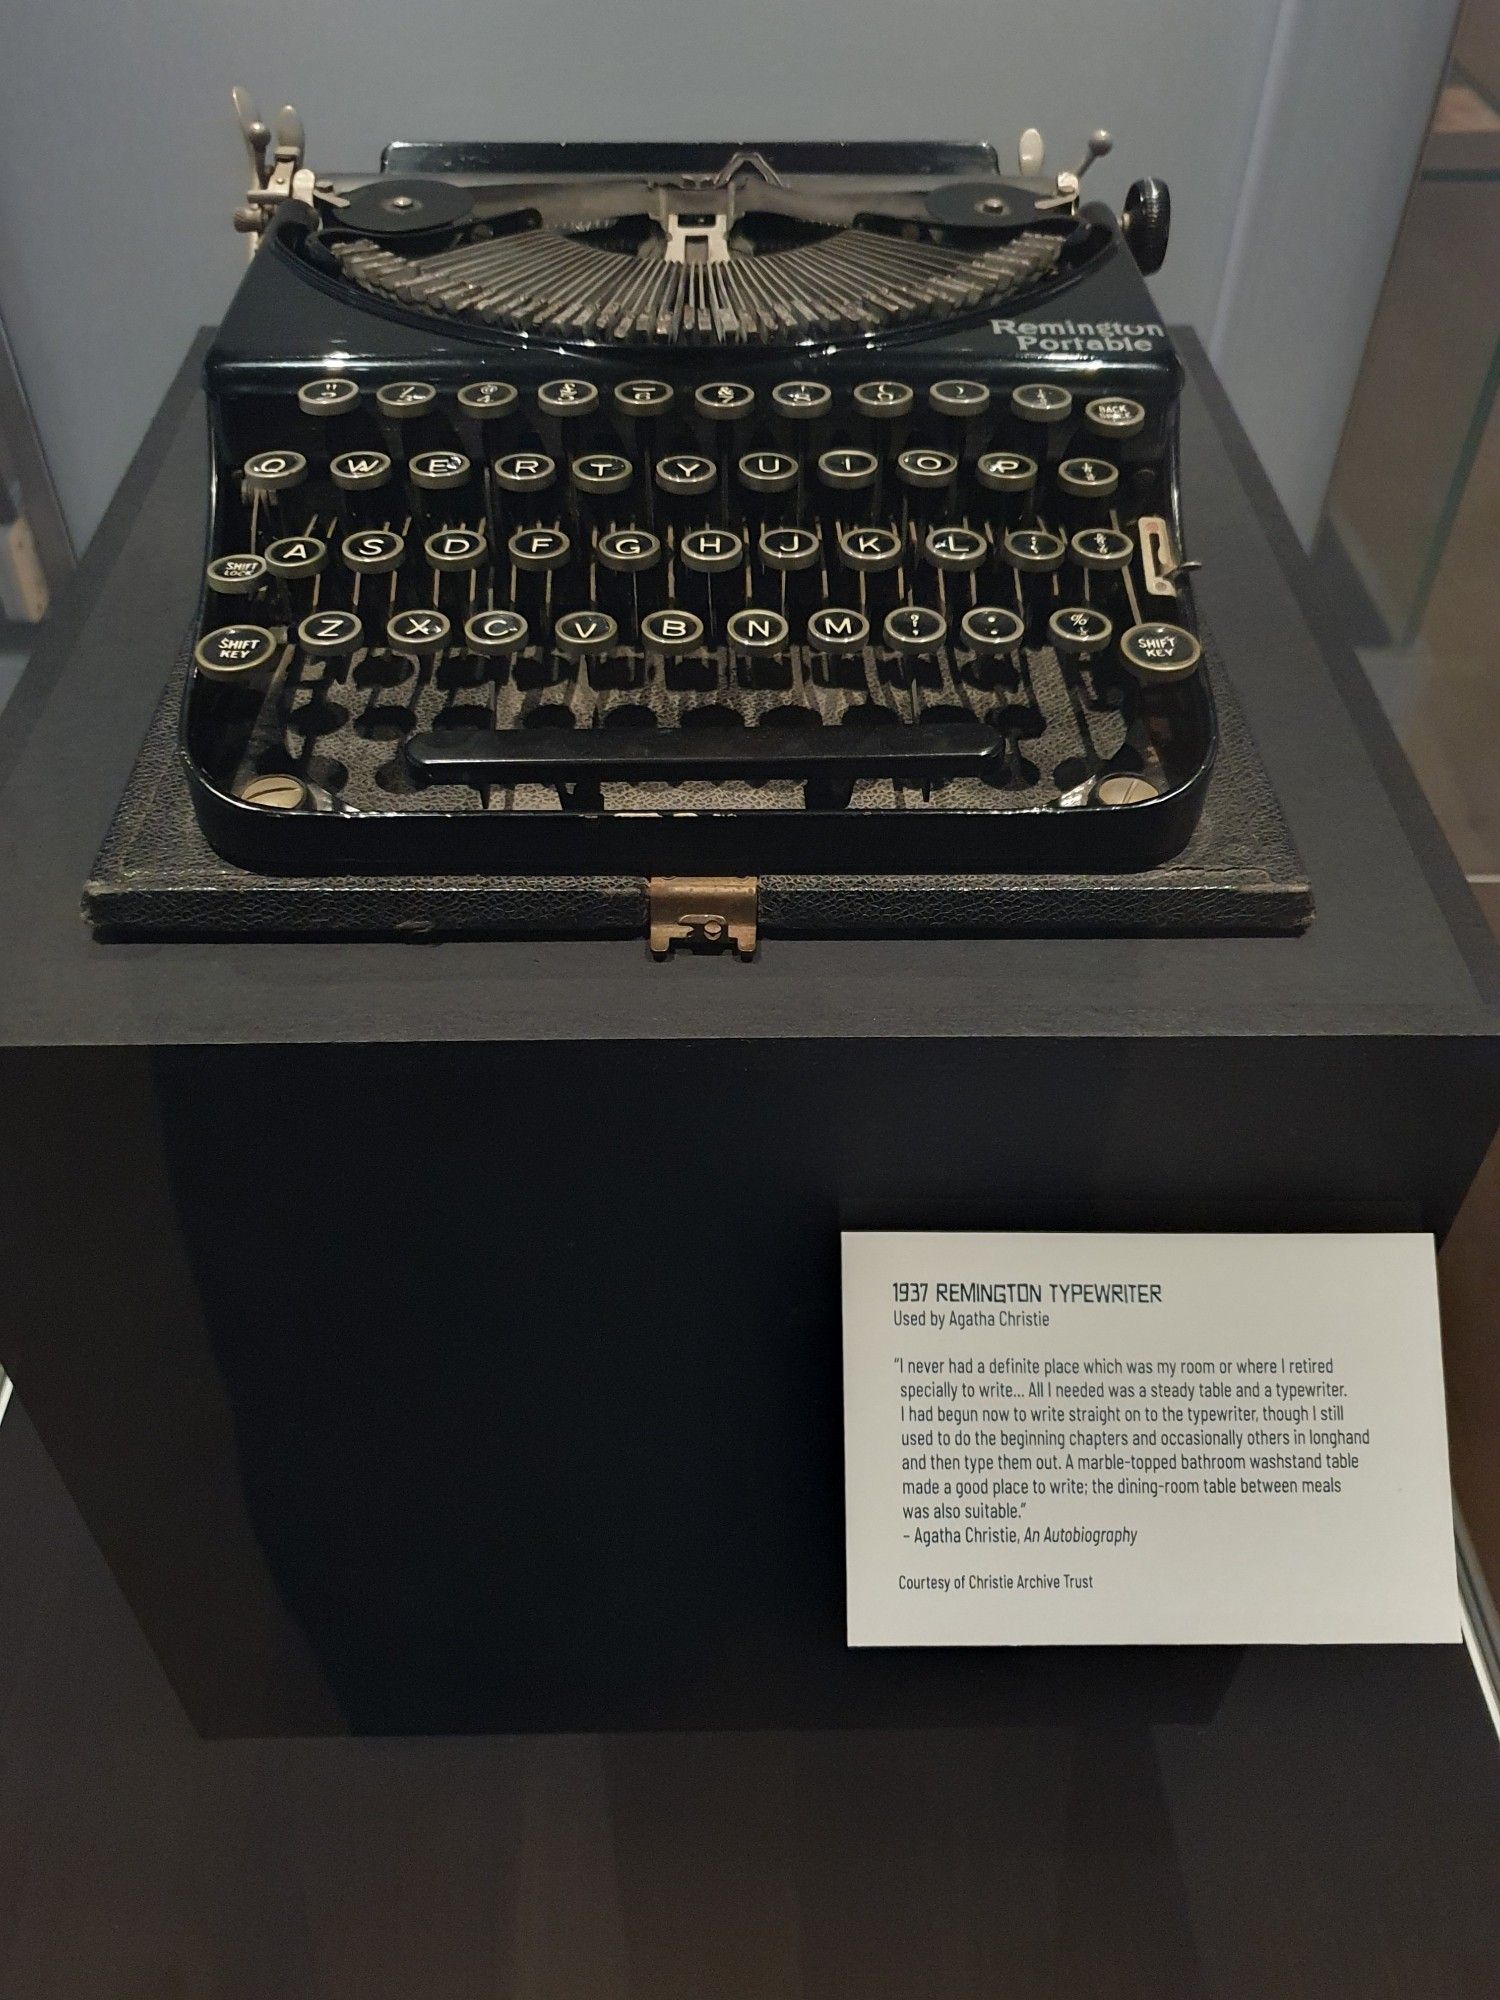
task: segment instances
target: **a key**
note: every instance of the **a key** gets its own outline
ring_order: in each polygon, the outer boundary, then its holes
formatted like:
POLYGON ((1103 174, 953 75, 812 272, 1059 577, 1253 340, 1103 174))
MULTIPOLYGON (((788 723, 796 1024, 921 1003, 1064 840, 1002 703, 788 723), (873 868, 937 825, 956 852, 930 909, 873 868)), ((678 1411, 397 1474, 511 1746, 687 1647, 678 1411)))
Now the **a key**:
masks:
POLYGON ((317 575, 326 567, 329 551, 326 543, 315 535, 280 538, 268 544, 264 552, 265 567, 271 574, 286 581, 305 581, 317 575))

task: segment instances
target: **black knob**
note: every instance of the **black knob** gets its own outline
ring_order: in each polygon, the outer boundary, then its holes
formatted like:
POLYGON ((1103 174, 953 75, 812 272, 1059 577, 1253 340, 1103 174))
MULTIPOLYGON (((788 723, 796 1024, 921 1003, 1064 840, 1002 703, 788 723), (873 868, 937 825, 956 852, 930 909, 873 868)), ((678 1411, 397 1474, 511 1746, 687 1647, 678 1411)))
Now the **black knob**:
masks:
POLYGON ((1164 262, 1170 233, 1171 204, 1168 186, 1159 179, 1147 177, 1132 184, 1127 193, 1121 218, 1123 234, 1141 272, 1149 276, 1158 271, 1164 262))

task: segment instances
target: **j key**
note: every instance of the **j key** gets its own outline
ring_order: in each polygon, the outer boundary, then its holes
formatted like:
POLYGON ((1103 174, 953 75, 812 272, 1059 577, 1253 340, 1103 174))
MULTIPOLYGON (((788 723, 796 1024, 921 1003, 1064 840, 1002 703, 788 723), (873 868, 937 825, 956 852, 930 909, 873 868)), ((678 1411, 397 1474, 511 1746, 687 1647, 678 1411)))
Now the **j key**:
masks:
POLYGON ((280 650, 280 643, 270 630, 253 624, 239 624, 219 628, 200 639, 194 651, 195 664, 206 677, 225 681, 242 681, 266 667, 280 650))
POLYGON ((318 418, 331 418, 351 413, 359 403, 360 391, 357 383, 346 377, 324 377, 301 385, 297 392, 298 406, 304 414, 318 418))
POLYGON ((362 530, 345 538, 341 546, 341 557, 347 567, 358 574, 380 574, 397 570, 405 556, 405 541, 400 534, 387 530, 362 530))
POLYGON ((364 643, 364 628, 362 619, 353 612, 340 609, 317 610, 303 619, 297 628, 297 641, 303 652, 316 659, 337 660, 350 658, 364 643))
POLYGON ((274 449, 253 454, 245 460, 242 475, 247 493, 270 497, 299 486, 307 478, 308 462, 304 454, 291 449, 274 449))
POLYGON ((530 630, 527 619, 512 609, 492 609, 473 614, 465 625, 465 641, 469 651, 481 659, 508 659, 525 648, 529 642, 530 630))
POLYGON ((399 381, 380 386, 376 392, 376 406, 382 416, 395 423, 409 423, 432 413, 437 405, 437 390, 432 384, 418 381, 399 381))
POLYGON ((923 605, 907 604, 897 608, 885 618, 882 630, 885 644, 891 649, 905 656, 931 655, 946 642, 948 628, 946 619, 936 610, 923 605))
POLYGON ((928 563, 941 570, 963 573, 970 573, 979 569, 990 555, 990 543, 985 535, 967 527, 944 524, 934 528, 926 536, 923 545, 923 554, 928 563))
POLYGON ((386 623, 386 642, 394 651, 417 657, 430 656, 440 651, 449 641, 451 629, 449 618, 435 609, 412 609, 395 612, 386 623))
POLYGON ((601 610, 592 608, 562 613, 554 622, 553 637, 555 647, 568 658, 581 662, 601 657, 615 649, 619 641, 619 626, 614 618, 601 610))
POLYGON ((1048 635, 1059 654, 1075 657, 1087 657, 1104 652, 1110 646, 1114 632, 1113 621, 1104 613, 1092 606, 1072 606, 1053 611, 1048 621, 1048 635))
POLYGON ((826 605, 814 611, 807 621, 807 644, 815 650, 832 655, 845 655, 861 651, 869 644, 871 627, 868 618, 857 609, 826 605))
POLYGON ((247 552, 223 556, 210 561, 206 569, 206 580, 209 591, 222 596, 253 596, 263 587, 267 576, 267 564, 261 555, 247 552))
POLYGON ((1185 678, 1195 671, 1201 659, 1200 643, 1183 628, 1161 621, 1147 621, 1133 626, 1123 633, 1119 645, 1119 659, 1127 670, 1143 683, 1169 682, 1185 678))
POLYGON ((486 535, 477 530, 458 528, 443 528, 429 535, 424 542, 424 556, 430 567, 441 573, 469 572, 479 569, 488 560, 489 546, 486 535))
POLYGON ((1145 406, 1132 399, 1123 397, 1103 397, 1091 400, 1085 405, 1084 418, 1087 428, 1099 436, 1115 440, 1126 440, 1136 437, 1144 429, 1146 418, 1145 406))
POLYGON ((329 551, 326 543, 314 536, 280 538, 268 544, 264 552, 266 570, 283 580, 298 581, 309 579, 321 572, 327 564, 329 551))
POLYGON ((823 594, 821 577, 823 548, 819 534, 806 527, 781 525, 762 528, 757 545, 758 567, 785 614, 795 623, 804 619, 823 594))

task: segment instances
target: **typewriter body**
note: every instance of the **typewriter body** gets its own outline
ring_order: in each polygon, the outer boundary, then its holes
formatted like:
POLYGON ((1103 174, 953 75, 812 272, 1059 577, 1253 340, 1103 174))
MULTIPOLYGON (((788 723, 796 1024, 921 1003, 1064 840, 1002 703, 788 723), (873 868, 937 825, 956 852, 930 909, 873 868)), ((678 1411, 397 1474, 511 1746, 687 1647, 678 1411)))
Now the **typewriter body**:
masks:
POLYGON ((269 874, 638 874, 646 878, 1146 869, 1183 849, 1215 767, 1216 722, 1178 518, 1178 362, 1142 280, 1166 250, 1166 188, 1137 182, 1121 217, 1080 197, 1079 174, 1109 141, 1096 133, 1078 170, 1047 176, 1035 132, 1008 178, 988 146, 854 144, 624 145, 390 144, 373 179, 315 178, 289 112, 276 136, 246 116, 256 180, 237 222, 260 239, 206 364, 214 473, 206 573, 181 715, 181 754, 202 832, 221 857, 269 874))

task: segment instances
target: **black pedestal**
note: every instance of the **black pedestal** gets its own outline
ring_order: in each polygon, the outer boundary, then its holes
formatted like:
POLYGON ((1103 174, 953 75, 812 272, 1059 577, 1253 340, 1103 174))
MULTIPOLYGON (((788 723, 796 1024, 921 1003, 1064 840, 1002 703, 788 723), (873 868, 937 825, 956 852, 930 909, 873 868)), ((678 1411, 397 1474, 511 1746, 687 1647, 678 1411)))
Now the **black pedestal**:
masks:
POLYGON ((598 1728, 888 1723, 1203 1713, 1235 1656, 1147 1651, 850 1654, 843 1648, 837 1234, 840 1225, 1445 1229, 1500 1115, 1494 952, 1353 664, 1308 623, 1300 561, 1202 362, 1184 408, 1188 532, 1231 555, 1203 575, 1202 600, 1311 879, 1319 916, 1303 938, 774 940, 752 967, 704 958, 653 965, 639 941, 154 945, 92 942, 78 916, 79 893, 187 616, 198 547, 190 385, 174 390, 54 632, 5 716, 0 929, 13 953, 2 1001, 5 1354, 26 1405, 195 1720, 204 1730, 598 1728))

